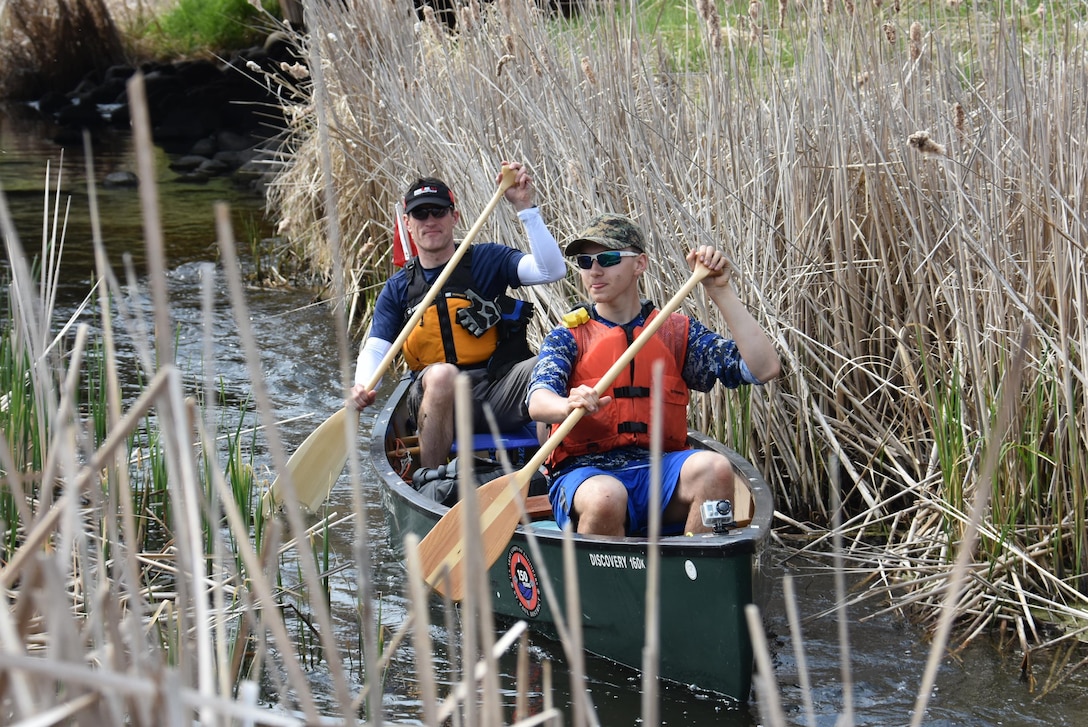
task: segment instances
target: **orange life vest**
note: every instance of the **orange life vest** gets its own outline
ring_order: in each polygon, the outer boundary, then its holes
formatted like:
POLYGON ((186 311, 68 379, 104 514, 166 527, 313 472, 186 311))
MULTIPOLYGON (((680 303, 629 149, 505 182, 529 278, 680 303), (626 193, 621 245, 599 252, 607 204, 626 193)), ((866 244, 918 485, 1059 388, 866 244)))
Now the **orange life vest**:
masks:
MULTIPOLYGON (((467 331, 456 319, 458 310, 473 305, 467 294, 475 285, 471 272, 472 252, 470 248, 405 341, 402 352, 411 371, 418 371, 433 363, 446 362, 465 367, 481 365, 489 361, 499 345, 499 326, 494 326, 477 337, 467 331)), ((409 317, 430 288, 416 257, 405 266, 408 275, 407 294, 408 312, 409 317)))
MULTIPOLYGON (((689 388, 681 376, 686 355, 690 320, 686 316, 673 313, 635 356, 632 362, 604 394, 614 399, 596 413, 585 415, 556 449, 549 460, 549 469, 553 471, 569 457, 607 451, 629 445, 650 448, 650 434, 652 367, 657 360, 664 360, 662 397, 663 407, 663 447, 666 452, 686 449, 689 388)), ((570 329, 577 344, 578 354, 569 382, 570 389, 583 385, 595 386, 612 365, 625 351, 644 326, 629 331, 621 326, 610 327, 593 319, 570 329)), ((659 314, 655 309, 646 319, 644 325, 659 314)), ((560 425, 556 424, 552 426, 553 433, 560 425)))

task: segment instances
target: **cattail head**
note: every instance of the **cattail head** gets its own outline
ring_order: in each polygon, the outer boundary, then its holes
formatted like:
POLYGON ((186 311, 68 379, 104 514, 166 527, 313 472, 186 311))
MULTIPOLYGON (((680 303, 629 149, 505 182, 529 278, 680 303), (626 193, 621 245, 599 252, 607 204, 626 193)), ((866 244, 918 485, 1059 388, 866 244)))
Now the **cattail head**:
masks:
POLYGON ((751 0, 748 9, 748 14, 751 20, 757 23, 759 20, 762 13, 762 2, 759 0, 751 0))
POLYGON ((496 77, 500 76, 503 68, 506 64, 514 60, 514 56, 510 54, 504 54, 497 63, 496 70, 496 77))
POLYGON ((844 5, 849 15, 854 15, 855 9, 854 0, 844 0, 844 5))
POLYGON ((514 54, 515 50, 515 46, 513 36, 509 34, 505 34, 503 37, 503 43, 505 50, 506 54, 514 54))
POLYGON ((916 21, 911 24, 909 33, 910 43, 910 57, 912 61, 917 61, 921 54, 923 30, 920 22, 916 21))
POLYGON ((581 59, 581 66, 583 73, 587 80, 592 85, 596 85, 597 81, 595 74, 593 70, 588 56, 583 56, 581 59))
POLYGON ((966 115, 964 107, 959 102, 955 103, 953 108, 954 122, 954 127, 959 135, 962 136, 966 133, 965 123, 966 119, 966 115))
POLYGON ((715 49, 720 49, 721 45, 721 22, 717 7, 713 0, 697 0, 696 5, 697 12, 706 26, 707 32, 707 36, 711 45, 715 49))
POLYGON ((460 11, 459 26, 462 31, 470 31, 479 24, 478 5, 472 4, 461 6, 460 11))
POLYGON ((897 32, 895 26, 890 23, 885 22, 882 27, 884 33, 889 43, 894 44, 897 38, 897 32))
POLYGON ((946 147, 932 140, 927 131, 919 131, 909 136, 908 141, 910 145, 916 148, 924 154, 928 154, 946 156, 946 147))
POLYGON ((308 68, 300 63, 288 64, 285 62, 280 62, 280 70, 286 72, 292 77, 298 80, 304 79, 309 76, 309 72, 308 68))
POLYGON ((866 85, 869 81, 871 77, 870 72, 866 71, 857 75, 855 79, 855 83, 856 87, 860 89, 866 85))
POLYGON ((824 0, 824 8, 825 14, 829 15, 832 13, 834 4, 832 0, 824 0))
POLYGON ((788 8, 788 0, 779 0, 779 23, 780 27, 784 27, 788 8))

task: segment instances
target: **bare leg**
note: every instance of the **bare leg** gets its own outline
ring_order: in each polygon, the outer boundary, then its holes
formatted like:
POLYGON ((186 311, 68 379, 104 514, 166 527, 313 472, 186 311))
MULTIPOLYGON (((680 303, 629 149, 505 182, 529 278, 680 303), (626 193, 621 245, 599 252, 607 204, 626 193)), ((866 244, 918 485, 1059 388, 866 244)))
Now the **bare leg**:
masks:
POLYGON ((454 382, 459 372, 458 368, 452 364, 431 365, 424 373, 422 380, 423 395, 417 417, 420 442, 420 462, 422 467, 435 468, 445 463, 449 455, 454 435, 454 382))
POLYGON ((577 514, 578 520, 577 533, 584 534, 623 536, 625 531, 628 498, 625 486, 618 479, 605 475, 596 475, 584 481, 575 492, 573 500, 573 511, 577 514))
POLYGON ((664 512, 663 519, 666 523, 685 522, 685 532, 697 533, 710 531, 702 523, 700 510, 702 503, 708 500, 732 500, 734 492, 734 474, 732 464, 724 455, 708 451, 694 454, 683 463, 677 487, 664 512))

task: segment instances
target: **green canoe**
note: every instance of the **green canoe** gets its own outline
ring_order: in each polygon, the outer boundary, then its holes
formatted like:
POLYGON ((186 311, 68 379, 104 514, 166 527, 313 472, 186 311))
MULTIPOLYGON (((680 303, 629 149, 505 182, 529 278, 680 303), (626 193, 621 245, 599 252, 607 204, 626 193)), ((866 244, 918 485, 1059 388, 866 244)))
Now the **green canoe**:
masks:
MULTIPOLYGON (((738 526, 719 534, 664 537, 659 540, 660 576, 660 658, 659 677, 744 702, 750 698, 754 656, 743 609, 760 595, 761 555, 770 533, 774 506, 771 491, 752 465, 733 450, 697 432, 689 432, 690 446, 720 451, 734 463, 738 486, 747 482, 751 495, 747 521, 742 497, 737 497, 738 526)), ((648 542, 646 538, 598 538, 575 535, 574 539, 585 650, 634 669, 641 669, 644 645, 648 542)), ((532 527, 539 546, 539 560, 528 545, 526 528, 519 525, 505 552, 489 571, 494 613, 507 619, 524 619, 534 631, 556 638, 552 609, 566 610, 562 555, 562 536, 541 497, 534 497, 528 510, 536 513, 532 527), (549 602, 541 585, 548 576, 558 604, 549 602)), ((382 501, 391 516, 393 537, 399 541, 409 532, 424 536, 448 509, 412 487, 410 473, 415 464, 412 434, 406 427, 405 396, 409 383, 404 379, 379 413, 371 440, 371 456, 382 481, 382 501)), ((504 445, 515 459, 514 468, 532 455, 519 448, 532 444, 512 435, 504 445)), ((481 444, 477 457, 486 457, 488 444, 481 444)))

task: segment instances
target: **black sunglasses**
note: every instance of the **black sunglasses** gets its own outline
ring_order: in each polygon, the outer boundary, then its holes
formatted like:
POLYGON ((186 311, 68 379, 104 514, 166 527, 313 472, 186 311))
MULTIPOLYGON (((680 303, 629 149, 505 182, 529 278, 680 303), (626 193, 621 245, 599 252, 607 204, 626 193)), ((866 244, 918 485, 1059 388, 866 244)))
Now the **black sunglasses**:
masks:
POLYGON ((429 206, 416 208, 407 213, 417 221, 424 221, 429 217, 440 219, 445 217, 452 211, 452 207, 440 206, 429 206))
POLYGON ((632 251, 607 251, 594 254, 579 254, 574 257, 575 263, 580 269, 587 270, 591 269, 594 261, 595 261, 603 268, 614 266, 620 263, 622 257, 637 257, 640 253, 632 251))

